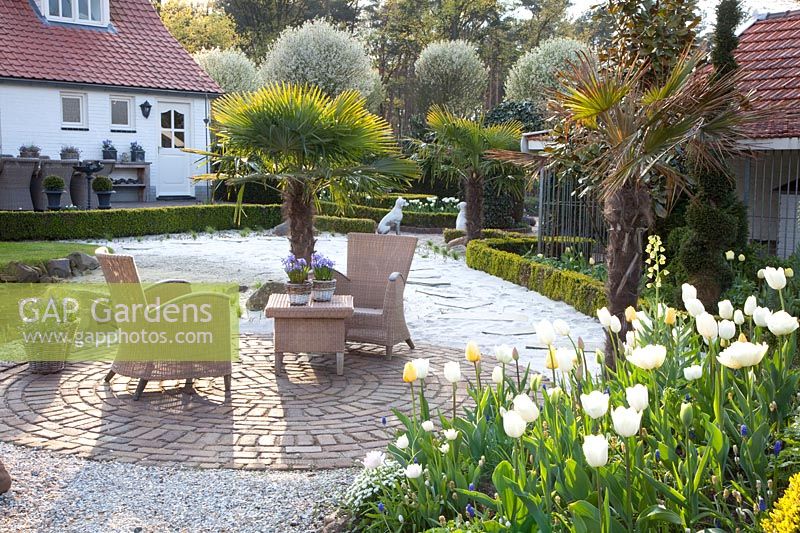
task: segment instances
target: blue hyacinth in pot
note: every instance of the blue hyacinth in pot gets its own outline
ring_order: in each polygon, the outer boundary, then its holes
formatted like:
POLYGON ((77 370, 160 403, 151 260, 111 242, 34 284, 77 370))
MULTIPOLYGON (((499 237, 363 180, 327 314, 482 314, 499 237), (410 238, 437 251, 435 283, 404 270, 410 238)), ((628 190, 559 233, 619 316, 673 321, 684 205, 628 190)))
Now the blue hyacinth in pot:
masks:
POLYGON ((294 254, 291 254, 282 261, 285 271, 289 277, 289 281, 286 286, 288 296, 290 305, 306 305, 309 301, 312 289, 312 283, 308 279, 310 269, 305 259, 301 258, 297 258, 294 254))
POLYGON ((314 301, 325 302, 330 302, 335 291, 336 281, 333 276, 334 270, 333 271, 334 262, 318 253, 312 254, 311 266, 313 273, 313 282, 312 297, 314 301))

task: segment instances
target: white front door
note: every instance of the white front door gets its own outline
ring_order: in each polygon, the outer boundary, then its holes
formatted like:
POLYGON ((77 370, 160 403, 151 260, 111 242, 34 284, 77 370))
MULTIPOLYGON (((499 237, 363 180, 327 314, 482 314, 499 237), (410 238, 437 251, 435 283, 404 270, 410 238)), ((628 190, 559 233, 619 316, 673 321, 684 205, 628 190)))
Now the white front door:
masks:
POLYGON ((191 138, 190 123, 190 107, 188 103, 166 102, 159 102, 158 109, 160 122, 158 152, 158 179, 157 192, 158 196, 187 196, 191 194, 191 155, 181 151, 186 145, 187 140, 191 138))

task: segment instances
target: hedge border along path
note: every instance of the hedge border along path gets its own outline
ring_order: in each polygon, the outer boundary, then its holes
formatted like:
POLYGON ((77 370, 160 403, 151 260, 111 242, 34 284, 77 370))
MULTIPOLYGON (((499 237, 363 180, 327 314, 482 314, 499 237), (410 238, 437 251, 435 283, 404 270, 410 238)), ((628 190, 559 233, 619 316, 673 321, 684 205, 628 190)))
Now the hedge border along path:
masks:
MULTIPOLYGON (((281 207, 277 205, 244 205, 241 225, 235 223, 235 204, 206 205, 78 211, 41 212, 23 211, 0 211, 0 241, 109 238, 202 231, 209 227, 219 230, 258 227, 271 228, 281 223, 281 207)), ((315 225, 319 230, 339 233, 358 232, 375 232, 376 223, 369 219, 353 219, 321 215, 315 218, 315 225)))
MULTIPOLYGON (((467 265, 471 268, 485 272, 529 289, 554 300, 562 301, 572 306, 578 311, 588 316, 594 316, 597 309, 607 306, 607 300, 603 283, 583 274, 559 269, 527 259, 509 250, 519 251, 536 243, 538 238, 499 238, 475 240, 470 241, 467 247, 466 258, 467 265)), ((574 242, 566 238, 558 242, 574 242)))
MULTIPOLYGON (((408 211, 404 211, 403 216, 402 225, 407 226, 425 228, 450 228, 455 226, 457 217, 457 213, 421 213, 408 211)), ((389 209, 385 208, 371 207, 356 205, 352 205, 344 208, 344 214, 358 218, 366 218, 378 222, 388 213, 389 209)), ((336 215, 342 212, 342 209, 333 202, 319 202, 319 212, 326 215, 336 215)))

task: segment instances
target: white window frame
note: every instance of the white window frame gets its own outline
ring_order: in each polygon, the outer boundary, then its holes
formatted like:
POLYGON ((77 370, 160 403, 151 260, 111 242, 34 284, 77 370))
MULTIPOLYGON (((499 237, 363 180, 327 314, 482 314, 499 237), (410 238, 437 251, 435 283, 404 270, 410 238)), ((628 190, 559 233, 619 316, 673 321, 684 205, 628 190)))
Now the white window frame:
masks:
MULTIPOLYGON (((109 22, 109 0, 100 0, 101 17, 99 21, 88 20, 79 18, 79 8, 78 4, 79 0, 70 0, 72 7, 72 16, 68 17, 52 15, 50 13, 49 0, 42 0, 42 11, 47 19, 51 21, 94 26, 108 26, 109 22)), ((58 0, 59 6, 59 14, 61 11, 61 4, 62 0, 58 0)))
POLYGON ((61 124, 62 128, 88 128, 87 113, 87 93, 62 91, 59 96, 61 115, 61 124), (64 111, 63 104, 64 98, 77 98, 80 102, 80 122, 76 123, 68 122, 64 122, 64 111))
POLYGON ((111 130, 118 131, 131 132, 135 131, 135 116, 134 107, 135 101, 133 97, 121 95, 111 95, 109 101, 109 111, 110 115, 109 120, 111 130), (117 124, 113 123, 113 105, 115 101, 125 101, 128 105, 128 123, 125 125, 117 124))

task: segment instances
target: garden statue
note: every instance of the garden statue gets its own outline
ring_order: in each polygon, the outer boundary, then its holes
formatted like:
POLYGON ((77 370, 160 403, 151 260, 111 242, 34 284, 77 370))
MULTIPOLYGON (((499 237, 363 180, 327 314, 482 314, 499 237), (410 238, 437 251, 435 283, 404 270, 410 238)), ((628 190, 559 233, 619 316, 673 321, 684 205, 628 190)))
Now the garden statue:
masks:
POLYGON ((466 206, 467 206, 466 202, 461 202, 457 204, 459 211, 456 221, 455 229, 457 230, 466 232, 467 227, 466 206))
POLYGON ((408 205, 408 201, 401 197, 396 200, 394 207, 383 217, 378 225, 377 230, 377 234, 388 234, 393 228, 398 236, 400 233, 400 225, 403 215, 402 208, 408 205))

